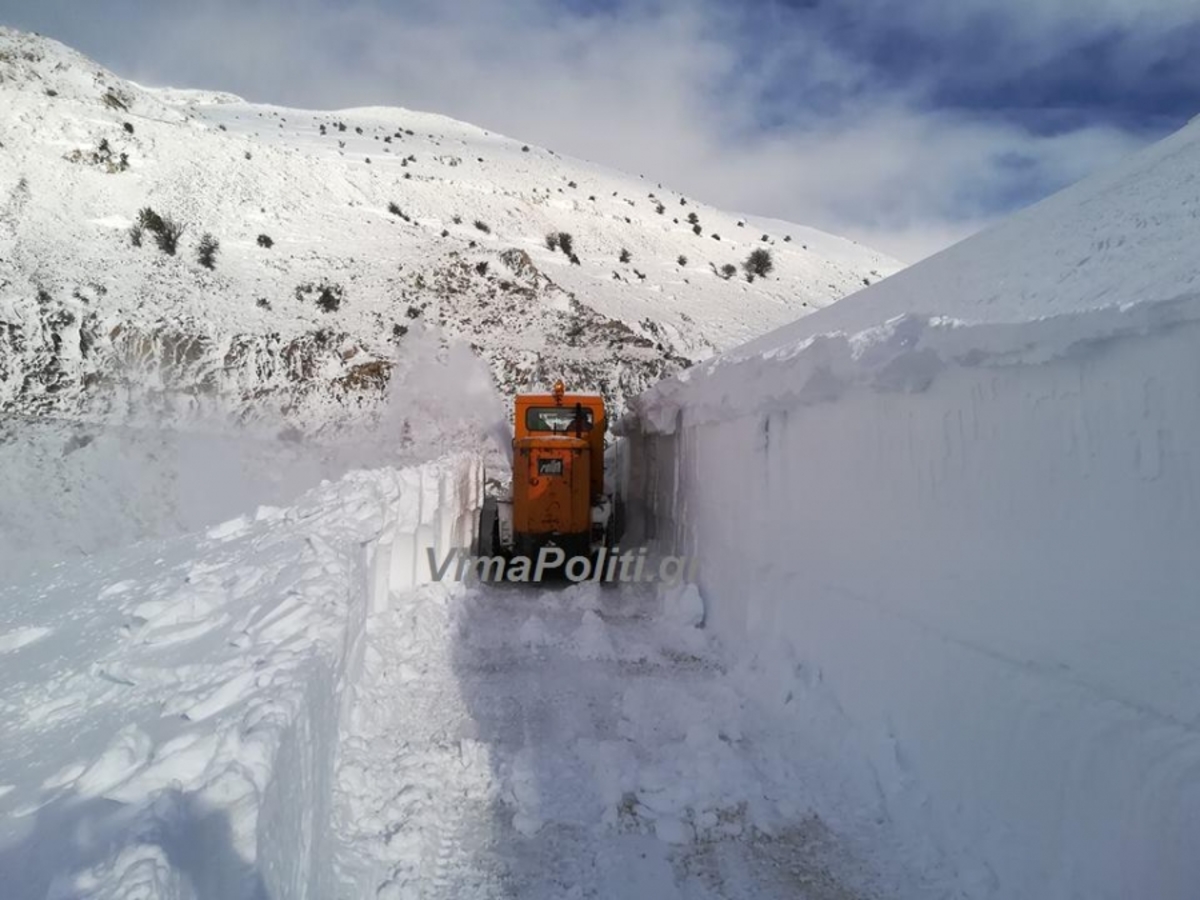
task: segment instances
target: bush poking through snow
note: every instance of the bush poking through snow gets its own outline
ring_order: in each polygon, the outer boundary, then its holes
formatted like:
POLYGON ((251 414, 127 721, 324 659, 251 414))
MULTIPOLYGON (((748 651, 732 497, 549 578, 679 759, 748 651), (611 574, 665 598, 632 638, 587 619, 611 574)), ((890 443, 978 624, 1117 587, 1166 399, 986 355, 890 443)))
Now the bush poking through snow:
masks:
POLYGON ((127 98, 112 88, 109 88, 102 97, 104 104, 111 109, 117 110, 128 111, 129 102, 127 98))
POLYGON ((184 224, 175 221, 169 217, 163 217, 161 229, 155 232, 155 242, 158 248, 167 255, 174 256, 177 250, 178 242, 186 227, 184 224))
POLYGON ((545 240, 547 248, 553 251, 561 249, 563 253, 569 257, 574 256, 573 247, 573 237, 570 233, 564 232, 552 232, 547 235, 545 240))
POLYGON ((68 154, 64 158, 71 162, 87 164, 104 168, 108 174, 127 171, 129 167, 128 154, 123 152, 115 156, 111 145, 107 138, 102 138, 95 150, 86 152, 79 149, 74 150, 68 154))
POLYGON ((484 233, 489 234, 491 233, 491 228, 485 223, 481 220, 476 219, 474 223, 474 227, 478 230, 484 233))
POLYGON ((315 296, 314 302, 322 311, 329 313, 337 311, 344 300, 344 289, 340 284, 324 281, 318 285, 310 282, 298 286, 295 291, 295 296, 298 301, 303 302, 315 296))
POLYGON ((161 216, 148 206, 139 210, 137 224, 154 235, 155 243, 160 250, 168 255, 175 255, 179 239, 186 228, 184 224, 176 222, 168 216, 161 216))
POLYGON ((774 270, 774 262, 771 252, 764 248, 757 248, 751 252, 742 265, 748 276, 765 277, 774 270))
POLYGON ((274 243, 273 239, 269 235, 261 234, 257 238, 257 245, 263 248, 270 249, 274 243))
POLYGON ((620 263, 629 263, 632 257, 630 251, 624 248, 620 251, 619 258, 620 263))
POLYGON ((388 212, 402 219, 403 221, 411 223, 411 218, 403 212, 399 206, 394 201, 388 203, 388 212))
POLYGON ((143 244, 143 239, 144 229, 140 224, 135 222, 129 229, 129 234, 131 242, 134 247, 141 247, 143 244))
POLYGON ((327 313, 333 312, 340 308, 343 298, 343 292, 340 286, 334 285, 324 285, 321 289, 316 300, 316 305, 327 313))
POLYGON ((198 246, 197 255, 198 260, 201 265, 211 270, 215 268, 215 260, 216 256, 219 251, 219 241, 210 233, 204 233, 201 238, 198 246))
POLYGON ((137 224, 146 230, 156 232, 163 227, 163 219, 150 207, 145 207, 139 210, 137 224))
POLYGON ((699 224, 695 224, 692 230, 695 235, 702 235, 702 226, 699 224))
POLYGON ((569 253, 569 259, 570 263, 577 266, 581 265, 581 261, 577 255, 573 253, 569 253))
POLYGON ((481 276, 486 276, 488 271, 489 265, 487 261, 480 261, 475 267, 476 273, 481 276))
POLYGON ((688 264, 688 258, 684 255, 678 255, 677 262, 678 266, 682 267, 686 267, 688 264))

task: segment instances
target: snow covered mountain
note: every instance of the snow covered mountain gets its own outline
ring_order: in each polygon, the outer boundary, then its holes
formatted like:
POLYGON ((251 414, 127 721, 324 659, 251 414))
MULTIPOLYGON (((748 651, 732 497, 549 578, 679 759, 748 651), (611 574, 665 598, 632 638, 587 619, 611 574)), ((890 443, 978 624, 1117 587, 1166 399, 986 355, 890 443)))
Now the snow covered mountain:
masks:
POLYGON ((505 391, 560 374, 577 387, 602 390, 617 404, 665 376, 825 305, 901 267, 881 254, 813 229, 719 212, 656 183, 615 172, 436 115, 385 107, 321 112, 256 105, 222 93, 147 88, 125 81, 53 40, 0 28, 0 412, 137 421, 208 409, 252 419, 270 414, 310 431, 345 412, 372 407, 415 331, 429 323, 477 348, 505 391), (770 250, 775 269, 750 283, 740 266, 754 249, 770 250), (199 258, 206 234, 217 243, 207 266, 199 258), (163 222, 184 228, 177 241, 161 233, 163 222))

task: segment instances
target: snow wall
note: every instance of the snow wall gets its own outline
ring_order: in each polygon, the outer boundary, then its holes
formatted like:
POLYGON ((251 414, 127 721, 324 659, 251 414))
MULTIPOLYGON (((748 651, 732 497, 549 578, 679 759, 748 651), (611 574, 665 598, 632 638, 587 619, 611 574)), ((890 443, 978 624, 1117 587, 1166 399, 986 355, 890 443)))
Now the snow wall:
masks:
POLYGON ((184 900, 197 897, 321 898, 335 896, 331 803, 338 737, 360 681, 369 616, 386 607, 389 596, 430 580, 425 550, 470 545, 482 496, 482 467, 476 456, 460 455, 412 468, 356 471, 313 489, 286 508, 266 507, 200 533, 144 544, 60 566, 32 580, 0 586, 0 682, 12 686, 0 704, 0 878, 8 898, 142 897, 184 900))
MULTIPOLYGON (((372 475, 383 480, 380 507, 368 521, 371 533, 367 540, 338 549, 363 555, 347 604, 343 648, 328 667, 311 668, 302 712, 287 726, 263 800, 256 835, 256 867, 267 897, 283 899, 334 897, 331 808, 338 738, 343 721, 354 705, 356 685, 360 684, 369 615, 386 611, 391 594, 406 592, 433 579, 426 553, 432 546, 439 561, 453 548, 472 547, 483 496, 482 460, 470 455, 460 455, 415 467, 372 475)), ((323 526, 313 540, 326 540, 330 532, 323 526)))
POLYGON ((829 334, 740 358, 718 359, 640 396, 624 423, 620 478, 628 525, 625 544, 646 538, 698 558, 708 626, 752 661, 764 692, 776 692, 828 747, 828 765, 814 791, 814 810, 835 826, 852 830, 854 815, 881 815, 895 827, 911 865, 955 870, 967 896, 1194 899, 1200 879, 1200 416, 1200 297, 1188 296, 1167 303, 1097 310, 1013 325, 978 325, 905 315, 862 335, 829 334))

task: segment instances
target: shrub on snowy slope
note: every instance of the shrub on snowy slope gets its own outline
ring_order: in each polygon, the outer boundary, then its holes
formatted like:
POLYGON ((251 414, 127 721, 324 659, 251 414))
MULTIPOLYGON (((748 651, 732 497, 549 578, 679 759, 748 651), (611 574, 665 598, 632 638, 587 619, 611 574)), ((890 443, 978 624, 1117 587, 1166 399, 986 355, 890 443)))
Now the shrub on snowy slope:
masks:
POLYGON ((571 233, 560 231, 548 233, 545 240, 547 248, 553 251, 561 250, 566 255, 570 257, 574 256, 573 243, 573 237, 571 233))
POLYGON ((161 216, 150 207, 145 207, 139 211, 137 223, 143 229, 152 233, 159 249, 168 255, 175 255, 179 239, 187 226, 177 222, 168 216, 161 216))
POLYGON ((295 291, 295 296, 298 301, 304 302, 311 298, 316 305, 324 312, 331 313, 339 310, 345 298, 345 292, 342 285, 326 281, 319 284, 307 283, 298 286, 295 291))
POLYGON ((219 248, 219 241, 210 233, 205 233, 202 237, 199 244, 197 252, 198 260, 201 265, 211 270, 215 267, 215 258, 219 248))
POLYGON ((763 248, 757 248, 751 252, 742 265, 748 277, 766 277, 774 268, 774 262, 771 252, 763 248))

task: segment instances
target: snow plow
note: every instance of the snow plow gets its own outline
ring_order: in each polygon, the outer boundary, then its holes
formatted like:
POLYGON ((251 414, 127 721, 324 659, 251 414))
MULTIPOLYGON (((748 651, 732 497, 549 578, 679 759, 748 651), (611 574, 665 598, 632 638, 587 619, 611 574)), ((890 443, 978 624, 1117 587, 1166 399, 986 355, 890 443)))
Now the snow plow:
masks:
POLYGON ((547 548, 558 548, 568 558, 593 555, 612 543, 613 498, 605 492, 604 443, 607 424, 604 397, 595 393, 567 393, 561 380, 556 382, 551 392, 517 394, 514 406, 511 491, 486 499, 481 516, 478 551, 481 555, 535 558, 547 548))

